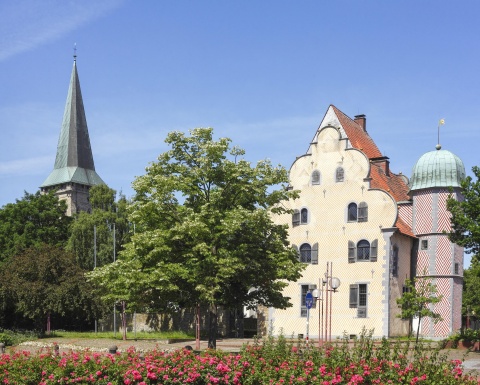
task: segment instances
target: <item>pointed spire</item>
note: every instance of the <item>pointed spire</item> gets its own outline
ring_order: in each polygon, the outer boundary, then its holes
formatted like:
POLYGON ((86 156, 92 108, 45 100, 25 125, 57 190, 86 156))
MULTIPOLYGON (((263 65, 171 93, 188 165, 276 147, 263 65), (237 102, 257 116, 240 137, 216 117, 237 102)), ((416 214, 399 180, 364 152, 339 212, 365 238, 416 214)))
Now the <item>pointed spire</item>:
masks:
POLYGON ((71 167, 80 167, 91 170, 95 170, 92 151, 91 149, 87 123, 85 113, 76 64, 74 60, 73 67, 68 94, 64 112, 62 128, 57 148, 57 155, 54 168, 71 167))
POLYGON ((77 69, 76 62, 76 49, 75 47, 74 61, 63 119, 61 131, 57 147, 57 151, 54 169, 48 178, 44 182, 41 187, 45 187, 52 186, 63 183, 77 183, 90 186, 104 183, 95 171, 92 151, 89 136, 83 101, 77 69))

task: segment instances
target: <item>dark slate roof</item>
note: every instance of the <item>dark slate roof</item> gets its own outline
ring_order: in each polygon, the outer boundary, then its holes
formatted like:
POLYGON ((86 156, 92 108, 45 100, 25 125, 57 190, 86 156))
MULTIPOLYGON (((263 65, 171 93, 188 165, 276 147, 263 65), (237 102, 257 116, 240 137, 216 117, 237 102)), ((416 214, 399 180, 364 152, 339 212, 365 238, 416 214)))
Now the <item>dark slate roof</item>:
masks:
POLYGON ((91 147, 78 74, 76 65, 76 61, 74 61, 60 135, 57 147, 57 151, 54 169, 40 187, 47 187, 65 183, 78 183, 91 186, 104 183, 95 171, 92 151, 91 147))

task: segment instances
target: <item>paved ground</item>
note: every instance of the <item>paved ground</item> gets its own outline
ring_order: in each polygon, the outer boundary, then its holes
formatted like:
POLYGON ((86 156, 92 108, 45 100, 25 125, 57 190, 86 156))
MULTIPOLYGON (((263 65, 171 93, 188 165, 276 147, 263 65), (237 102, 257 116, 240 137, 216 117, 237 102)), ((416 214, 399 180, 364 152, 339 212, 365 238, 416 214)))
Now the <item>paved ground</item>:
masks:
MULTIPOLYGON (((19 350, 38 351, 42 349, 52 348, 55 344, 59 346, 60 351, 80 350, 101 351, 108 352, 112 346, 117 346, 117 351, 122 352, 131 347, 138 351, 143 352, 156 349, 159 350, 175 350, 190 346, 196 350, 196 343, 194 339, 190 340, 182 340, 179 342, 170 342, 166 340, 154 340, 150 339, 146 340, 138 339, 139 340, 129 339, 125 341, 117 339, 86 339, 46 338, 40 340, 25 342, 12 349, 19 350)), ((217 342, 217 349, 225 351, 239 351, 244 344, 254 344, 254 339, 219 339, 217 342)), ((208 344, 205 339, 200 342, 200 350, 207 350, 208 344)))
MULTIPOLYGON (((107 352, 115 345, 120 353, 133 346, 138 352, 143 352, 155 349, 164 350, 172 350, 184 348, 188 345, 195 349, 195 340, 184 340, 180 342, 171 343, 165 340, 139 340, 129 339, 125 341, 121 340, 105 339, 83 339, 53 338, 44 339, 23 343, 18 346, 7 348, 7 352, 18 351, 26 351, 37 352, 43 350, 52 349, 55 344, 59 346, 60 352, 87 350, 92 351, 107 352)), ((480 373, 480 352, 475 352, 458 349, 446 349, 441 352, 446 353, 450 359, 459 359, 464 361, 464 367, 468 372, 477 371, 480 373)), ((254 339, 221 339, 217 341, 217 349, 225 351, 239 351, 242 346, 246 344, 254 344, 254 339)), ((208 345, 206 340, 200 341, 200 350, 206 350, 208 345)))

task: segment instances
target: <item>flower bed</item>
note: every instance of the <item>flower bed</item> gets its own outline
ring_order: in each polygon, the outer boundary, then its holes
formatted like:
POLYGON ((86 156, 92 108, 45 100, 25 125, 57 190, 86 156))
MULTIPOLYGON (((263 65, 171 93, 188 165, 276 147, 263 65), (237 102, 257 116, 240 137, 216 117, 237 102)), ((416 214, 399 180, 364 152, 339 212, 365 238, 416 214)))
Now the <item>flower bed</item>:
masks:
POLYGON ((74 352, 56 355, 51 351, 35 354, 20 352, 11 355, 5 354, 0 357, 0 377, 4 384, 86 384, 90 383, 103 384, 143 385, 148 384, 273 384, 411 384, 480 384, 477 379, 463 374, 460 361, 450 361, 437 351, 421 345, 413 350, 408 346, 397 344, 392 345, 385 339, 377 346, 369 336, 363 336, 351 347, 346 340, 319 349, 290 343, 281 337, 244 347, 241 352, 235 354, 218 351, 206 351, 199 355, 185 349, 173 352, 151 351, 143 356, 132 349, 122 354, 110 354, 94 352, 74 352))

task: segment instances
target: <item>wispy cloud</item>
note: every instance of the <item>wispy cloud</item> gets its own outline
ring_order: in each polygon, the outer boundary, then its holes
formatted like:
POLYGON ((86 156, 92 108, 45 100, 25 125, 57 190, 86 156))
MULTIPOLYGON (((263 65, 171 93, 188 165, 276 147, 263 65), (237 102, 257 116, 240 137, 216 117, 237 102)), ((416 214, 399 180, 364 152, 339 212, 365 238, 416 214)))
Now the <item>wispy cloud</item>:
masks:
POLYGON ((44 156, 40 157, 36 157, 16 160, 0 162, 0 176, 7 176, 30 175, 36 175, 45 174, 45 170, 49 168, 53 168, 53 160, 52 156, 44 156))
POLYGON ((119 6, 125 0, 75 0, 71 1, 51 0, 18 0, 0 2, 0 58, 0 62, 15 55, 59 38, 63 35, 119 6))

